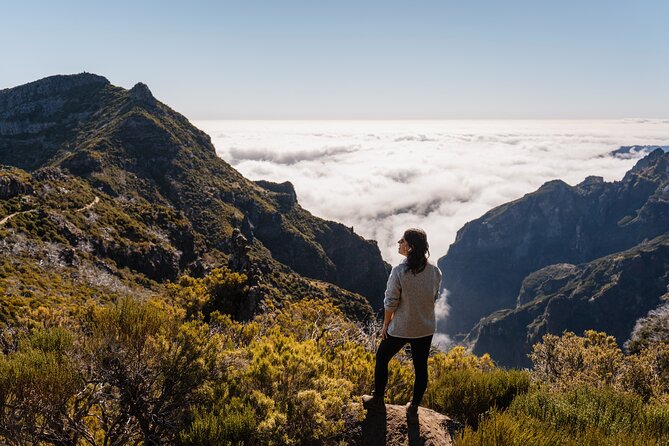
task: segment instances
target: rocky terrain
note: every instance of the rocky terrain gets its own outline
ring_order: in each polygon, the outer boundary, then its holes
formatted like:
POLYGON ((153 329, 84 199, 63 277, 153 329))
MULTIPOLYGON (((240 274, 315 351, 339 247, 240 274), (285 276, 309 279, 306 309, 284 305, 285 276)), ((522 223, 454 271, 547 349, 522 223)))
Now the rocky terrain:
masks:
POLYGON ((495 208, 479 218, 466 224, 458 233, 447 254, 438 261, 444 274, 443 285, 449 292, 450 315, 441 328, 453 335, 468 333, 479 320, 497 310, 515 307, 523 281, 529 274, 547 266, 561 263, 574 264, 586 263, 601 257, 631 248, 646 240, 653 239, 669 230, 667 215, 668 156, 659 148, 644 158, 619 181, 608 183, 597 177, 590 177, 574 187, 559 180, 548 182, 536 191, 517 200, 495 208))
POLYGON ((347 429, 350 435, 348 444, 354 446, 447 446, 453 445, 452 436, 456 428, 461 427, 458 423, 448 417, 431 410, 420 407, 418 413, 419 419, 417 424, 408 422, 406 416, 406 410, 405 406, 386 404, 386 413, 371 413, 365 412, 365 417, 362 421, 354 420, 349 420, 347 429))
POLYGON ((77 75, 54 76, 0 92, 0 202, 0 218, 16 214, 2 225, 4 252, 37 252, 47 248, 71 260, 70 266, 81 260, 94 269, 131 284, 162 283, 184 274, 199 276, 217 266, 227 266, 253 276, 257 291, 264 296, 296 296, 313 293, 333 296, 347 313, 363 319, 381 307, 388 265, 383 261, 376 243, 362 238, 343 225, 315 217, 301 207, 291 183, 250 182, 217 155, 209 137, 189 123, 187 119, 153 97, 147 85, 139 83, 129 90, 111 85, 104 77, 86 73, 77 75))
POLYGON ((527 367, 531 365, 527 356, 533 344, 540 341, 544 333, 561 334, 565 329, 579 334, 589 329, 605 332, 616 337, 621 345, 630 339, 637 321, 666 302, 669 297, 667 286, 669 282, 669 236, 664 235, 629 250, 579 265, 563 266, 559 268, 547 267, 529 275, 523 282, 523 298, 515 308, 498 311, 482 319, 472 331, 467 339, 473 346, 473 352, 480 355, 488 351, 501 366, 527 367))
POLYGON ((637 163, 620 181, 607 183, 593 176, 573 187, 559 180, 546 183, 537 191, 494 209, 462 227, 449 251, 438 263, 444 272, 443 284, 449 292, 450 313, 443 327, 447 332, 465 339, 477 354, 488 352, 502 365, 518 367, 530 365, 527 357, 532 345, 547 333, 559 334, 566 330, 582 333, 586 329, 601 330, 615 336, 621 345, 629 339, 637 321, 664 302, 669 282, 667 249, 669 225, 669 154, 658 148, 637 163))

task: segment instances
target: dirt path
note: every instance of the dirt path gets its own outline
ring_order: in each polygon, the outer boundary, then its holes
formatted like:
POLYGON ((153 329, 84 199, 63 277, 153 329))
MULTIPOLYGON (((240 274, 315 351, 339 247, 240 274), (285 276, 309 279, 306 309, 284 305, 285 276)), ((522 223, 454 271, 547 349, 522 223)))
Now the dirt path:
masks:
POLYGON ((27 213, 34 212, 37 210, 35 209, 30 209, 32 210, 16 212, 9 215, 0 220, 0 226, 4 225, 5 224, 11 219, 17 215, 27 213))
MULTIPOLYGON (((31 210, 16 212, 9 215, 5 217, 0 220, 0 226, 2 226, 8 222, 12 218, 20 214, 34 212, 38 209, 31 209, 31 210)), ((91 208, 101 200, 96 196, 92 202, 81 208, 76 210, 76 212, 81 212, 87 210, 91 208)))
POLYGON ((81 208, 76 210, 76 212, 81 212, 89 209, 99 202, 100 200, 98 196, 96 196, 94 200, 92 202, 81 208))

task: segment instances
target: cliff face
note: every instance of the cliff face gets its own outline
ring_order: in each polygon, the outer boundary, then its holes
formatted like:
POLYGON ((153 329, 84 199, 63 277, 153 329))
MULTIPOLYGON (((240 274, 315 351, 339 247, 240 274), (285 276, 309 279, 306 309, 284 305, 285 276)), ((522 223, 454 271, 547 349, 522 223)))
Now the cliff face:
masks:
POLYGON ((669 279, 669 235, 664 235, 631 249, 576 266, 572 265, 550 266, 529 275, 523 283, 523 296, 533 296, 530 301, 522 303, 530 297, 523 297, 516 308, 498 311, 482 319, 471 332, 467 340, 473 345, 473 352, 480 355, 487 352, 501 365, 511 367, 527 367, 531 365, 527 356, 531 351, 531 346, 548 333, 559 335, 566 330, 581 334, 588 329, 603 331, 615 337, 621 346, 631 338, 637 321, 666 302, 669 279))
MULTIPOLYGON (((122 210, 141 209, 157 219, 151 223, 163 233, 172 234, 173 251, 165 255, 153 252, 156 248, 149 240, 144 252, 128 252, 123 247, 101 243, 98 249, 101 254, 118 260, 119 264, 148 275, 155 280, 169 279, 182 272, 195 272, 232 261, 235 248, 232 235, 236 228, 248 239, 249 258, 268 269, 278 261, 303 276, 333 283, 349 291, 362 294, 379 309, 388 270, 375 243, 366 240, 339 224, 314 217, 300 206, 292 186, 249 181, 216 155, 208 135, 191 125, 188 120, 154 98, 147 86, 139 83, 129 91, 112 85, 104 78, 90 74, 68 76, 55 76, 18 87, 0 91, 0 164, 15 166, 28 172, 40 172, 47 167, 84 180, 96 190, 108 197, 122 210), (145 255, 161 260, 154 264, 143 261, 145 255), (173 218, 158 218, 161 212, 170 214, 173 218), (174 220, 182 222, 175 227, 174 220)), ((12 183, 1 187, 11 195, 16 186, 12 183)))
MULTIPOLYGON (((634 247, 646 239, 651 239, 669 231, 668 204, 669 157, 661 150, 656 150, 640 161, 620 182, 606 183, 597 177, 591 177, 573 187, 561 181, 548 182, 535 192, 491 210, 480 218, 466 224, 459 232, 447 255, 439 259, 439 266, 444 273, 443 285, 449 292, 450 314, 441 329, 453 335, 466 334, 481 318, 501 309, 515 308, 524 278, 531 273, 547 266, 561 263, 582 264, 607 255, 634 247)), ((524 303, 534 298, 526 292, 522 292, 519 303, 524 303)))
POLYGON ((66 147, 71 140, 76 137, 77 129, 83 121, 87 120, 101 107, 110 86, 108 81, 103 77, 90 74, 82 74, 75 76, 54 76, 13 88, 0 90, 0 163, 16 166, 28 170, 39 168, 61 148, 66 147))

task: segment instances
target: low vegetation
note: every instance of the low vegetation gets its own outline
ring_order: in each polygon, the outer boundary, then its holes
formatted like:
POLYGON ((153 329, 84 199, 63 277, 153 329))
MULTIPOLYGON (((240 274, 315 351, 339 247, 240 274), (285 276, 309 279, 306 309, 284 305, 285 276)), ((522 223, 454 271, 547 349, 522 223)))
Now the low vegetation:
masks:
MULTIPOLYGON (((234 316, 248 297, 248 277, 220 268, 201 279, 185 276, 165 287, 164 293, 130 297, 121 293, 105 301, 91 297, 64 311, 53 305, 22 312, 20 318, 9 318, 0 336, 0 441, 10 445, 40 444, 77 445, 166 444, 193 445, 312 445, 347 444, 349 424, 365 417, 356 401, 373 387, 374 350, 378 341, 372 330, 348 319, 337 306, 323 299, 268 302, 264 312, 244 322, 234 316)), ((477 357, 458 346, 447 353, 433 352, 430 358, 430 384, 422 405, 451 416, 464 426, 455 436, 457 445, 657 445, 669 442, 669 346, 659 341, 626 355, 609 335, 590 331, 581 336, 570 333, 546 336, 532 351, 533 370, 506 370, 496 367, 489 356, 477 357)), ((392 362, 387 402, 402 404, 409 399, 414 376, 408 351, 402 351, 392 362)), ((14 267, 5 260, 4 274, 12 277, 14 267)), ((27 301, 15 300, 12 308, 23 308, 27 301)))

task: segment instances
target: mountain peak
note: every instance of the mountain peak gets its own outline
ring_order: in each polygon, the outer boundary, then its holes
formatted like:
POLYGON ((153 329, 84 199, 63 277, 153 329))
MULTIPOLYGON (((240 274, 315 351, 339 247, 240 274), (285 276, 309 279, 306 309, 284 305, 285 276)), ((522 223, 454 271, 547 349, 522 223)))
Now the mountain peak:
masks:
POLYGON ((29 95, 37 95, 42 96, 59 94, 81 86, 94 85, 106 85, 111 84, 105 77, 90 73, 84 72, 83 73, 67 75, 54 75, 16 87, 0 90, 0 104, 7 101, 11 97, 17 97, 24 98, 29 95))
POLYGON ((139 81, 133 88, 129 90, 129 94, 131 98, 137 101, 147 104, 155 104, 156 100, 152 93, 147 85, 139 81))
POLYGON ((634 166, 632 170, 635 171, 641 170, 657 161, 658 159, 662 158, 665 153, 663 149, 658 147, 647 155, 638 161, 636 165, 634 166))

